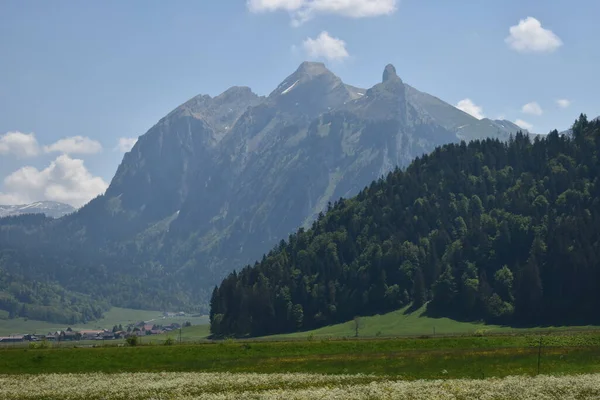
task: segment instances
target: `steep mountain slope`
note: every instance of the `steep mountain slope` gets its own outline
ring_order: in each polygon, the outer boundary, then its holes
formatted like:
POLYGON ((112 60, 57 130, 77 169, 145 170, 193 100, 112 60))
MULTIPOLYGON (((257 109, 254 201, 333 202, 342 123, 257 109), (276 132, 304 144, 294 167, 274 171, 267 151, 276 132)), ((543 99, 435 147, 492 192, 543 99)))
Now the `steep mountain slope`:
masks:
MULTIPOLYGON (((406 87, 391 65, 386 67, 381 83, 366 91, 355 90, 356 95, 321 64, 305 63, 285 81, 260 106, 249 109, 241 118, 222 144, 225 155, 218 160, 218 175, 204 175, 205 184, 195 186, 201 189, 182 207, 181 214, 171 225, 169 246, 173 246, 168 254, 180 254, 184 257, 174 257, 171 262, 182 266, 189 278, 208 273, 207 280, 213 280, 225 271, 257 259, 273 244, 286 237, 300 225, 307 225, 334 200, 355 194, 368 183, 398 166, 406 166, 414 157, 432 150, 436 145, 459 141, 459 135, 437 124, 433 117, 420 111, 421 105, 407 100, 406 87), (319 93, 317 102, 312 100, 314 92, 319 93), (189 248, 193 250, 194 257, 190 258, 189 248)), ((489 134, 506 140, 510 132, 494 131, 489 134)), ((457 110, 475 125, 480 121, 457 110)))
POLYGON ((469 140, 485 137, 497 137, 503 140, 506 136, 518 131, 529 132, 506 120, 492 120, 485 118, 479 120, 451 105, 433 96, 406 85, 406 91, 409 101, 417 106, 420 111, 429 115, 434 120, 445 128, 455 133, 460 139, 469 140))
POLYGON ((597 324, 600 294, 600 121, 589 122, 582 116, 574 125, 572 138, 555 131, 541 139, 519 133, 509 144, 493 139, 444 146, 415 160, 405 171, 397 170, 370 185, 355 198, 338 201, 307 230, 301 230, 275 247, 261 262, 233 273, 214 290, 211 302, 211 332, 221 335, 263 335, 314 328, 351 319, 355 316, 382 313, 412 304, 418 308, 428 301, 428 313, 467 320, 482 319, 497 323, 538 324, 597 324))
MULTIPOLYGON (((435 112, 428 112, 427 95, 418 95, 399 78, 392 65, 385 67, 382 82, 367 91, 345 84, 321 63, 303 63, 268 96, 260 98, 247 88, 233 87, 217 97, 197 96, 174 110, 148 131, 125 156, 106 193, 71 215, 54 222, 45 221, 39 229, 23 228, 17 224, 4 226, 5 235, 0 236, 0 250, 22 251, 21 266, 7 265, 7 270, 16 271, 25 263, 30 277, 44 278, 117 305, 133 307, 162 307, 205 304, 211 287, 228 272, 261 257, 272 246, 302 225, 308 226, 335 199, 354 195, 371 181, 444 143, 458 142, 464 136, 455 125, 482 124, 478 120, 438 100, 436 108, 450 107, 445 113, 460 116, 460 122, 452 122, 453 115, 438 123, 435 112)), ((480 136, 507 139, 511 130, 488 129, 480 136)))
POLYGON ((19 205, 0 205, 0 218, 25 214, 42 214, 52 218, 59 218, 75 211, 75 208, 67 204, 50 201, 42 201, 29 204, 19 205))

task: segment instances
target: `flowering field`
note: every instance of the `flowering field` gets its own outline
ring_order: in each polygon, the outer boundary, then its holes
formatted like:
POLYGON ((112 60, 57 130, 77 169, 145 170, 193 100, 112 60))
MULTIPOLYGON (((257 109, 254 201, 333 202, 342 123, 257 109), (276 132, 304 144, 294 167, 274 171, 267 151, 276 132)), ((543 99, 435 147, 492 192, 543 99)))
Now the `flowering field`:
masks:
POLYGON ((50 399, 76 400, 83 399, 156 399, 220 399, 284 399, 288 400, 301 399, 414 399, 484 399, 488 400, 531 399, 600 399, 600 374, 577 375, 556 377, 549 376, 527 377, 508 377, 500 379, 472 380, 428 380, 410 381, 394 380, 390 378, 362 375, 271 374, 193 373, 132 373, 110 374, 85 374, 0 375, 0 398, 17 400, 50 399))

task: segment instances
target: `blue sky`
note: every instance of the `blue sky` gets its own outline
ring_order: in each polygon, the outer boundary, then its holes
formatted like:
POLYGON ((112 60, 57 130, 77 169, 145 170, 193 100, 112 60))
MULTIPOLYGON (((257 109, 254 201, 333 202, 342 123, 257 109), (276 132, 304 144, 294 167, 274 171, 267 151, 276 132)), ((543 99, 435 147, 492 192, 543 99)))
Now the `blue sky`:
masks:
POLYGON ((0 199, 4 203, 50 199, 81 205, 104 190, 115 172, 126 146, 179 104, 200 93, 216 95, 234 85, 247 85, 259 94, 268 94, 304 60, 321 60, 347 83, 368 88, 379 81, 385 64, 393 63, 404 82, 480 116, 501 117, 532 126, 533 132, 546 133, 553 128, 566 129, 581 111, 592 117, 600 115, 599 85, 600 55, 597 51, 600 37, 600 1, 526 0, 481 1, 413 0, 177 0, 169 1, 141 0, 89 2, 78 1, 6 0, 0 2, 0 199))

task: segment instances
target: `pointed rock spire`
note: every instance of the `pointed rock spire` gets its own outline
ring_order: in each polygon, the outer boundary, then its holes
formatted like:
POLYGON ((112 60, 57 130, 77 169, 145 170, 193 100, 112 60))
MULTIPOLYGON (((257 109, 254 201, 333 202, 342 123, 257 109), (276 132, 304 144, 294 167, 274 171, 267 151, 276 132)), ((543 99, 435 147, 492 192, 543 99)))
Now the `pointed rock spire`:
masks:
POLYGON ((385 68, 385 69, 383 73, 383 77, 382 82, 385 83, 391 80, 393 80, 400 79, 397 74, 395 67, 391 64, 388 64, 385 68))

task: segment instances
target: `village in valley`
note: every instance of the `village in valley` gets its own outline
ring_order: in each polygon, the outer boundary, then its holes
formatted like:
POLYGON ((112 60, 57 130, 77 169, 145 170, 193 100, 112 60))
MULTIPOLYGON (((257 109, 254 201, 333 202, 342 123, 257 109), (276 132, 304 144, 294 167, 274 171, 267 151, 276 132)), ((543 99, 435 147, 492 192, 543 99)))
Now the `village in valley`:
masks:
POLYGON ((161 323, 161 319, 180 317, 186 317, 185 312, 164 312, 162 318, 126 324, 119 324, 115 325, 111 328, 97 329, 73 329, 69 326, 63 330, 54 330, 49 332, 43 333, 36 332, 32 333, 13 334, 9 336, 0 336, 0 344, 18 343, 25 342, 67 342, 90 341, 101 341, 123 339, 133 336, 141 337, 155 335, 167 334, 185 327, 191 326, 191 322, 187 321, 180 323, 177 322, 161 323))

